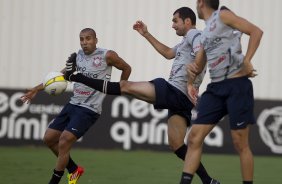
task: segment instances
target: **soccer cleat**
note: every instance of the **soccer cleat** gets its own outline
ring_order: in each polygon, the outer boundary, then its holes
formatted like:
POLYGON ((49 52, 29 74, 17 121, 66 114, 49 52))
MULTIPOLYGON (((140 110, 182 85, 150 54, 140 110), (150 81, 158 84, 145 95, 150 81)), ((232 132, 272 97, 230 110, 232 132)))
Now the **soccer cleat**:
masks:
POLYGON ((68 183, 69 184, 77 184, 77 182, 80 177, 84 172, 84 169, 80 166, 78 166, 76 170, 74 172, 67 175, 68 183))
POLYGON ((65 70, 64 77, 66 80, 71 81, 70 79, 71 75, 75 74, 73 73, 76 72, 76 58, 77 54, 76 53, 72 53, 71 55, 66 62, 66 66, 65 70))
POLYGON ((214 179, 212 179, 210 183, 211 184, 220 184, 220 182, 214 179))

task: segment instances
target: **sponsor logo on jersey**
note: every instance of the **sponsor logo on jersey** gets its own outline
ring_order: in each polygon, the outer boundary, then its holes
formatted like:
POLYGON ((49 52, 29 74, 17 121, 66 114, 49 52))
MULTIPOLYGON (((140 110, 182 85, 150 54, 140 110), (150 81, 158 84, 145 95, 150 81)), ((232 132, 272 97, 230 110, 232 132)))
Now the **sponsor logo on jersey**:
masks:
POLYGON ((214 68, 218 65, 224 61, 225 61, 226 57, 224 54, 223 56, 219 57, 218 60, 210 64, 209 65, 210 68, 214 68))

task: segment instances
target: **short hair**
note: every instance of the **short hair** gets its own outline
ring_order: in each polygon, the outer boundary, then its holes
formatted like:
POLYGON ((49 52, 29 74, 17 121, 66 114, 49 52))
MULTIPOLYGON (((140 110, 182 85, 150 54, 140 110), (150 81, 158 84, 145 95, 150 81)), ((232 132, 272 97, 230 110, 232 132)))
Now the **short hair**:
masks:
POLYGON ((217 10, 219 7, 219 0, 204 0, 207 6, 215 10, 217 10))
POLYGON ((83 32, 91 32, 92 33, 94 38, 96 38, 96 31, 95 33, 94 29, 90 28, 85 28, 81 30, 81 34, 83 32))
POLYGON ((192 25, 196 25, 196 16, 192 9, 191 9, 188 7, 182 7, 178 9, 172 14, 175 15, 177 13, 179 13, 179 16, 183 21, 188 18, 191 20, 192 24, 192 25))

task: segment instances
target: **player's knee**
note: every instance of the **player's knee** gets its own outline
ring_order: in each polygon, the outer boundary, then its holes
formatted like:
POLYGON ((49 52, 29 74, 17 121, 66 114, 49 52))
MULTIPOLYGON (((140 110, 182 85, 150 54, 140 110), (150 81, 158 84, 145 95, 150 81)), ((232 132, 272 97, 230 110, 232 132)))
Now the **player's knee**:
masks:
POLYGON ((188 137, 188 141, 187 142, 189 147, 193 147, 198 146, 201 144, 199 140, 200 140, 196 133, 195 133, 191 131, 190 133, 189 131, 188 137))
POLYGON ((234 147, 235 149, 239 154, 249 150, 249 147, 247 142, 240 140, 233 140, 234 147))
POLYGON ((74 140, 70 137, 66 135, 62 135, 59 140, 58 146, 60 151, 61 150, 68 149, 73 144, 74 140))
POLYGON ((44 135, 43 140, 43 142, 46 146, 51 147, 56 144, 57 140, 56 141, 53 137, 45 135, 44 135))
POLYGON ((62 148, 66 147, 69 143, 69 142, 66 137, 61 137, 59 141, 59 149, 62 148))
POLYGON ((131 90, 132 82, 124 80, 121 80, 120 83, 120 87, 121 93, 126 94, 130 94, 131 90))

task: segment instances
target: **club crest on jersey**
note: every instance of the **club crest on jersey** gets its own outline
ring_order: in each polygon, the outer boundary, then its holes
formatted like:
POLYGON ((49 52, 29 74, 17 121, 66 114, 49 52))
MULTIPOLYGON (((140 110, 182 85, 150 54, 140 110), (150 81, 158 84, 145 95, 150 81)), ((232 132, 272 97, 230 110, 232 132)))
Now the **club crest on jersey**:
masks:
POLYGON ((102 57, 94 57, 93 61, 93 65, 94 67, 98 67, 102 65, 102 57))

